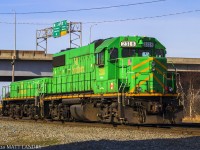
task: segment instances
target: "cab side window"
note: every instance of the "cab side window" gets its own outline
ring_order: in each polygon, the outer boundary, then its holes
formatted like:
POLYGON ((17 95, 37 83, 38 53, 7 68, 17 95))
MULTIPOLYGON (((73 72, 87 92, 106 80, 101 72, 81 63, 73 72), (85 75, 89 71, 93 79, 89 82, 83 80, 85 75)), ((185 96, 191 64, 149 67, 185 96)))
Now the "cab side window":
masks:
POLYGON ((101 53, 96 54, 96 64, 100 66, 104 66, 105 62, 105 51, 104 50, 100 52, 101 53))
POLYGON ((118 49, 117 48, 113 48, 111 49, 110 50, 110 60, 114 60, 118 58, 118 49))

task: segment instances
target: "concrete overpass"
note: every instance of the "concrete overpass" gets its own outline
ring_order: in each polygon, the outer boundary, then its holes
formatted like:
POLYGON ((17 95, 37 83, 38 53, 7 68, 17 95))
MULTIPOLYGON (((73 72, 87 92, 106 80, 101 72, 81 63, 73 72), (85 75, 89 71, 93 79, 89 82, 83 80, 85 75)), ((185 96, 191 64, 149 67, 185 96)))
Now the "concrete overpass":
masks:
MULTIPOLYGON (((51 76, 52 74, 52 55, 50 54, 45 54, 44 51, 26 50, 18 50, 16 51, 15 70, 15 81, 26 79, 34 78, 39 77, 51 76)), ((14 51, 12 50, 0 50, 0 81, 11 81, 12 71, 12 64, 11 66, 12 59, 14 55, 14 51)))
POLYGON ((168 67, 168 71, 173 71, 175 66, 175 69, 176 67, 177 72, 200 72, 200 58, 184 58, 172 57, 168 57, 167 59, 168 67))
MULTIPOLYGON (((34 51, 36 50, 28 51, 26 50, 22 51, 17 50, 16 52, 15 71, 15 81, 20 80, 34 78, 39 77, 52 76, 52 54, 45 54, 44 51, 34 51)), ((199 72, 200 74, 200 58, 185 58, 169 57, 167 58, 168 66, 168 71, 174 71, 174 67, 179 72, 199 72)), ((0 81, 11 81, 12 69, 12 64, 11 66, 12 59, 13 54, 14 56, 14 51, 12 50, 0 50, 0 81)))

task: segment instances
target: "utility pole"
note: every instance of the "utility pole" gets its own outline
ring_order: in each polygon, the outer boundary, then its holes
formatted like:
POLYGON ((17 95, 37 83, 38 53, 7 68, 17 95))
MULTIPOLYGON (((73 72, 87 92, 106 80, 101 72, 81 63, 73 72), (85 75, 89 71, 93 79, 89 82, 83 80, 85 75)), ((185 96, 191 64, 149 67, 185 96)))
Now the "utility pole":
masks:
POLYGON ((90 42, 91 44, 92 36, 92 27, 97 26, 97 24, 94 24, 90 26, 90 42))
POLYGON ((12 69, 12 82, 14 82, 14 80, 15 74, 14 76, 15 70, 15 66, 16 52, 16 13, 13 9, 14 13, 14 47, 15 45, 14 53, 12 57, 12 63, 11 61, 12 69))

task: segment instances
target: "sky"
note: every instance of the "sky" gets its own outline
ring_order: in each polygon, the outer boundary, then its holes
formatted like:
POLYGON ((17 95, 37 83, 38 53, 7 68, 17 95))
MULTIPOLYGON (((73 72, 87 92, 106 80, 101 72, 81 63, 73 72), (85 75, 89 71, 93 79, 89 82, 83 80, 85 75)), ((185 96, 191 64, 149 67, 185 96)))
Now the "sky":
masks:
MULTIPOLYGON (((167 48, 167 57, 200 57, 200 49, 198 44, 200 41, 199 37, 200 33, 200 11, 179 15, 169 16, 151 19, 147 19, 128 21, 121 22, 103 23, 95 25, 94 24, 86 24, 86 22, 90 22, 112 20, 116 20, 131 19, 156 16, 165 15, 196 10, 200 10, 200 0, 167 0, 163 1, 145 4, 135 5, 124 7, 86 11, 79 11, 60 13, 38 14, 16 15, 17 23, 33 23, 48 24, 46 25, 27 25, 17 24, 17 49, 22 50, 36 50, 36 30, 47 28, 52 26, 54 22, 65 20, 72 21, 79 21, 83 23, 83 45, 87 45, 89 43, 90 27, 92 26, 91 30, 92 40, 103 38, 114 37, 124 35, 137 35, 155 37, 167 48)), ((12 13, 15 11, 16 13, 33 12, 57 11, 62 10, 75 10, 79 9, 101 7, 126 4, 130 4, 154 1, 152 0, 84 0, 75 0, 71 1, 63 0, 20 0, 1 0, 0 5, 0 13, 12 13)), ((0 14, 0 49, 14 49, 14 24, 6 24, 3 22, 14 23, 14 14, 0 14)), ((54 53, 58 52, 62 49, 69 47, 69 36, 64 36, 60 38, 48 38, 48 53, 54 53)))
MULTIPOLYGON (((54 22, 65 20, 83 22, 83 45, 87 45, 90 41, 90 28, 91 30, 91 40, 101 39, 111 37, 133 35, 148 36, 157 38, 167 49, 167 57, 181 57, 200 58, 200 49, 198 43, 200 43, 200 0, 163 0, 163 1, 123 7, 117 7, 108 9, 104 9, 85 11, 77 11, 61 13, 45 13, 16 15, 17 27, 16 34, 17 32, 17 40, 16 44, 17 50, 36 50, 36 30, 47 28, 52 26, 54 22), (114 20, 123 20, 125 19, 131 19, 133 20, 121 22, 104 23, 93 25, 97 23, 86 23, 89 22, 94 22, 114 20), (187 13, 176 15, 168 15, 191 11, 191 13, 187 13), (151 19, 148 17, 161 16, 163 15, 166 17, 157 17, 151 19), (46 25, 34 25, 31 23, 45 24, 46 25), (29 23, 31 24, 17 24, 19 23, 29 23), (146 18, 147 19, 135 19, 138 18, 146 18)), ((14 14, 2 14, 5 13, 12 13, 15 11, 16 13, 39 12, 69 10, 75 10, 100 7, 131 4, 154 1, 156 0, 83 0, 75 0, 71 1, 65 0, 0 0, 0 48, 5 50, 14 49, 14 24, 5 24, 14 22, 14 14)), ((69 36, 68 35, 58 38, 48 38, 48 53, 56 53, 63 49, 69 47, 69 36)))

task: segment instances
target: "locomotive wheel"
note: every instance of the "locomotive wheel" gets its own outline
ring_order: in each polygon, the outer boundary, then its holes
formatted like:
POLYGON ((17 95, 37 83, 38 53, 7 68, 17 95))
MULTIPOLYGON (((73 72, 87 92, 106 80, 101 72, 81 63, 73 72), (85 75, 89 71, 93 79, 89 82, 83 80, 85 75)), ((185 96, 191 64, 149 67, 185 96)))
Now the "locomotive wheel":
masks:
POLYGON ((32 105, 29 105, 27 109, 27 115, 29 119, 33 119, 33 110, 32 105))
POLYGON ((41 106, 40 109, 39 113, 40 111, 40 119, 45 120, 45 119, 44 106, 41 106))
POLYGON ((29 119, 33 119, 32 112, 32 108, 30 107, 28 108, 27 109, 27 115, 29 119))
POLYGON ((141 124, 142 123, 146 122, 146 111, 144 107, 142 106, 138 106, 137 110, 138 112, 138 120, 141 124))
POLYGON ((38 106, 34 106, 34 104, 32 104, 28 109, 28 118, 31 119, 38 120, 39 118, 39 110, 38 106))
POLYGON ((51 119, 51 121, 58 119, 59 115, 62 115, 58 113, 58 107, 59 106, 50 104, 49 106, 50 108, 50 112, 49 112, 51 119))
POLYGON ((69 106, 65 106, 64 105, 62 114, 63 120, 64 121, 73 121, 73 117, 71 115, 69 106))
POLYGON ((175 108, 173 106, 169 105, 166 107, 166 114, 167 118, 171 124, 175 124, 175 108))
POLYGON ((19 119, 22 119, 23 117, 23 105, 19 106, 19 119))
POLYGON ((62 107, 62 104, 60 104, 58 105, 57 116, 58 120, 63 120, 62 109, 63 111, 62 107))
POLYGON ((34 106, 33 117, 34 120, 38 120, 40 117, 39 118, 40 114, 39 116, 39 110, 38 106, 34 106))
POLYGON ((20 109, 19 105, 16 105, 15 114, 15 118, 19 118, 20 114, 20 109))
POLYGON ((10 105, 9 114, 10 117, 14 119, 15 119, 15 113, 16 105, 12 104, 14 105, 10 105))
POLYGON ((10 116, 10 105, 6 105, 5 109, 3 110, 2 111, 2 115, 5 116, 10 116))

